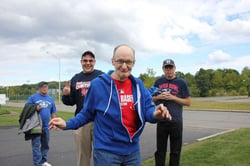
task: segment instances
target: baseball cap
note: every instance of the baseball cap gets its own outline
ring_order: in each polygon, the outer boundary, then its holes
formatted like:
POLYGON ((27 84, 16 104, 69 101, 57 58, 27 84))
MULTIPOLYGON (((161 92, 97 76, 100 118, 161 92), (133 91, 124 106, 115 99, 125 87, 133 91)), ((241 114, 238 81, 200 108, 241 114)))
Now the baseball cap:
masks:
POLYGON ((82 58, 83 57, 87 55, 89 55, 95 59, 95 56, 93 52, 89 50, 87 51, 86 51, 82 54, 82 58))
POLYGON ((43 86, 44 85, 48 85, 48 82, 42 81, 38 83, 38 86, 39 88, 43 86))
POLYGON ((175 64, 173 60, 171 59, 167 59, 163 61, 163 66, 168 66, 166 65, 171 66, 175 66, 175 64))

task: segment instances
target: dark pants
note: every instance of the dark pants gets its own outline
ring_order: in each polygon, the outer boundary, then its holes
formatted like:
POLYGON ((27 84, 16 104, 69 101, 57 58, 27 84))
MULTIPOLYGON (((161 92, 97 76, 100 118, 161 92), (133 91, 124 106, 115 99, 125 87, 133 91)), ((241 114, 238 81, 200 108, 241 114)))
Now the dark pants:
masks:
POLYGON ((181 123, 175 123, 163 122, 159 122, 157 125, 157 134, 156 132, 157 138, 157 150, 155 153, 155 166, 165 166, 166 155, 167 149, 168 138, 170 138, 170 155, 169 166, 177 166, 179 165, 181 153, 182 143, 183 124, 181 123))

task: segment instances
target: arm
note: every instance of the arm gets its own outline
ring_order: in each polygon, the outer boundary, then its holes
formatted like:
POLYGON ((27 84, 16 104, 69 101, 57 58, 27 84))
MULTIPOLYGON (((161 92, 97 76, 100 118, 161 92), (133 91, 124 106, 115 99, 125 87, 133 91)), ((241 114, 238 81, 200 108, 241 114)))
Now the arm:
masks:
POLYGON ((51 117, 52 119, 56 117, 56 113, 57 111, 55 103, 52 98, 53 103, 52 101, 51 115, 51 117))
POLYGON ((155 96, 152 97, 154 102, 158 100, 174 101, 175 102, 181 105, 186 106, 190 106, 191 104, 191 97, 189 96, 185 98, 182 98, 175 96, 168 92, 162 92, 164 93, 159 94, 161 95, 155 96))
POLYGON ((74 106, 72 105, 76 104, 74 98, 75 93, 71 84, 69 83, 72 81, 67 81, 69 82, 66 82, 64 89, 63 87, 63 91, 62 102, 66 105, 74 106))
POLYGON ((77 129, 82 126, 86 124, 88 121, 84 120, 86 121, 82 120, 85 118, 86 119, 83 112, 83 108, 76 116, 70 119, 66 122, 66 121, 59 117, 55 117, 51 119, 49 123, 50 129, 53 128, 56 130, 59 128, 63 130, 66 129, 66 130, 73 129, 77 129))
MULTIPOLYGON (((144 95, 146 111, 146 121, 150 122, 154 122, 152 120, 153 117, 154 121, 157 120, 161 119, 166 118, 170 120, 172 119, 171 115, 169 113, 168 109, 162 104, 160 104, 156 106, 152 103, 152 98, 151 96, 154 91, 155 90, 159 88, 154 87, 150 89, 152 90, 151 91, 146 89, 147 88, 142 88, 142 94, 144 95)), ((144 87, 143 85, 142 87, 144 87)))
MULTIPOLYGON (((90 121, 94 119, 94 108, 96 104, 94 103, 95 101, 92 96, 95 96, 95 92, 92 87, 92 84, 89 89, 85 99, 84 102, 85 107, 81 109, 81 111, 74 117, 70 119, 66 122, 61 118, 54 118, 49 122, 50 128, 54 128, 56 130, 57 128, 69 130, 67 129, 77 129, 90 121)), ((97 92, 99 92, 98 90, 97 92)))

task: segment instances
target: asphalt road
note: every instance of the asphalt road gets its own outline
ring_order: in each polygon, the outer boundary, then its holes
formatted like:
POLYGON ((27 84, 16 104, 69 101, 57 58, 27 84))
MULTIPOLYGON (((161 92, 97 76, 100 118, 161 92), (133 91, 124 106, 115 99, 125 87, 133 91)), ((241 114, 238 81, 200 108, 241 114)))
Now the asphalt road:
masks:
MULTIPOLYGON (((250 128, 250 113, 221 112, 199 111, 184 111, 184 127, 183 142, 183 146, 195 142, 199 139, 233 129, 241 128, 246 127, 250 128)), ((32 166, 32 155, 30 141, 24 141, 24 134, 17 135, 18 127, 1 127, 0 130, 1 135, 0 140, 0 165, 17 166, 24 165, 28 166, 32 166)), ((51 139, 49 155, 49 161, 55 166, 75 166, 76 164, 75 146, 72 131, 51 131, 51 139)), ((155 131, 156 125, 147 123, 147 124, 141 137, 141 155, 143 160, 152 157, 155 151, 155 131)))

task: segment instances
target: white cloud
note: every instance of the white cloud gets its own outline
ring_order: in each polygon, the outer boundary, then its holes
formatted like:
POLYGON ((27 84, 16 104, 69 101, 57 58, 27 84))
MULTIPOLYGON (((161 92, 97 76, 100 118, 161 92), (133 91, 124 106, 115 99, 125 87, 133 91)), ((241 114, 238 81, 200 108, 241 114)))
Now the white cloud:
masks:
POLYGON ((200 68, 209 69, 215 69, 213 70, 220 69, 225 69, 225 68, 238 70, 240 72, 245 67, 249 67, 250 69, 250 53, 249 55, 245 55, 240 57, 236 57, 236 58, 229 54, 221 50, 217 50, 209 54, 208 55, 208 59, 203 62, 199 62, 201 63, 194 65, 197 66, 195 72, 199 70, 200 68))
MULTIPOLYGON (((1 80, 0 85, 8 83, 8 75, 20 75, 19 72, 26 73, 23 77, 36 75, 39 71, 33 70, 37 66, 50 70, 49 73, 54 75, 46 75, 40 79, 52 78, 56 78, 57 64, 56 58, 50 55, 55 55, 61 57, 63 65, 62 73, 71 73, 78 72, 80 67, 75 67, 78 63, 81 53, 85 50, 89 49, 95 52, 97 56, 97 60, 100 67, 105 66, 105 70, 110 60, 113 49, 117 44, 126 43, 135 48, 136 54, 138 60, 148 58, 150 62, 159 63, 164 59, 166 55, 182 59, 187 62, 188 57, 195 57, 198 64, 204 62, 207 55, 209 55, 208 62, 212 61, 220 64, 238 61, 243 57, 248 57, 250 50, 246 47, 250 40, 250 1, 244 0, 237 2, 231 0, 223 1, 209 0, 191 0, 187 1, 177 0, 173 1, 169 0, 158 0, 154 1, 144 0, 132 1, 134 0, 120 0, 119 2, 112 0, 100 1, 102 0, 73 0, 69 1, 63 0, 46 0, 40 1, 24 0, 20 1, 16 0, 2 0, 0 6, 0 42, 1 46, 0 50, 1 58, 0 67, 1 75, 6 83, 1 80), (239 45, 245 45, 240 47, 240 53, 235 53, 239 45), (53 65, 49 67, 44 67, 45 64, 53 65), (26 68, 27 64, 31 65, 31 68, 26 68), (12 69, 15 65, 16 70, 12 69)), ((15 82, 23 82, 23 80, 31 80, 31 78, 18 78, 15 82)), ((138 67, 139 72, 147 72, 140 69, 147 68, 147 65, 138 67)), ((188 66, 188 70, 193 70, 188 66)))
POLYGON ((211 64, 215 64, 213 63, 217 64, 230 61, 232 58, 229 54, 226 53, 221 50, 216 50, 218 51, 213 52, 208 55, 208 63, 211 64))

